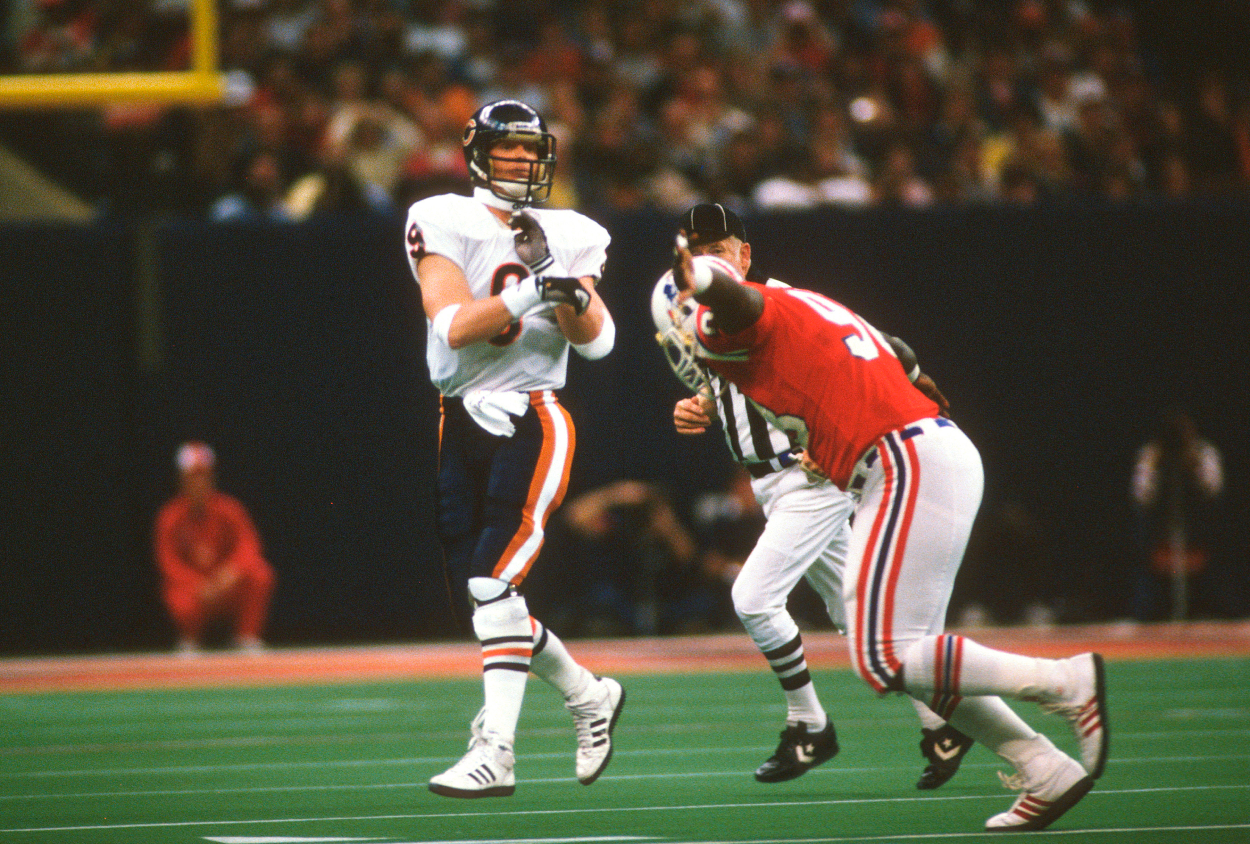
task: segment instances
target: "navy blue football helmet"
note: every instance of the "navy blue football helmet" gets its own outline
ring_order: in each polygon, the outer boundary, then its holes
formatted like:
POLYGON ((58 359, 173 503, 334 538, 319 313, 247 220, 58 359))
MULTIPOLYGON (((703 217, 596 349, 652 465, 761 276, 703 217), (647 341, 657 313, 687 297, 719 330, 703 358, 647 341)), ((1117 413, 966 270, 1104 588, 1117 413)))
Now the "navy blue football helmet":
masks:
POLYGON ((473 183, 487 188, 496 196, 511 202, 518 207, 547 201, 551 192, 556 162, 556 139, 549 133, 542 117, 531 106, 516 100, 499 100, 482 106, 468 121, 462 139, 463 152, 473 183), (492 156, 493 147, 503 139, 519 139, 535 142, 539 159, 530 163, 526 176, 511 175, 506 180, 495 174, 495 162, 509 160, 492 156))

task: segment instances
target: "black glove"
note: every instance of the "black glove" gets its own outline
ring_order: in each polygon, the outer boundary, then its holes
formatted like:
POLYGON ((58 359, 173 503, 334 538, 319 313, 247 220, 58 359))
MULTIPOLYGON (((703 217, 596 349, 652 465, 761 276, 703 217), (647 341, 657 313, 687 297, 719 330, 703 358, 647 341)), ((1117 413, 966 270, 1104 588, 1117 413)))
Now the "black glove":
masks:
POLYGON ((541 299, 545 301, 571 305, 579 316, 588 309, 591 299, 590 295, 578 278, 566 277, 544 277, 537 277, 537 284, 541 299))
POLYGON ((545 233, 538 221, 529 211, 515 211, 509 221, 510 228, 514 230, 514 243, 517 254, 536 276, 551 267, 554 261, 549 249, 545 233))

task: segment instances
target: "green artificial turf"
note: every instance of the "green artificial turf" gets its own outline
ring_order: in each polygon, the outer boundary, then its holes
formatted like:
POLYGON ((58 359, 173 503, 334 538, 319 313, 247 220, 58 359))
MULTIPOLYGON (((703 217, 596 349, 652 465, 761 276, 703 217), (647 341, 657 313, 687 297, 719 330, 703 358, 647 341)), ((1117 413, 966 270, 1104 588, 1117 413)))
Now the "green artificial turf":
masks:
MULTIPOLYGON (((532 677, 518 733, 516 794, 508 799, 456 800, 431 795, 425 782, 461 757, 482 694, 477 681, 431 681, 219 689, 0 696, 0 841, 81 844, 216 841, 236 844, 322 841, 431 842, 564 842, 587 841, 723 842, 964 841, 986 838, 984 819, 1008 808, 1014 798, 994 773, 1007 768, 982 747, 973 748, 956 779, 933 793, 914 789, 923 763, 918 751, 919 729, 912 707, 902 698, 878 699, 847 670, 813 672, 822 698, 836 723, 843 750, 835 759, 795 781, 771 786, 756 783, 750 773, 774 748, 784 711, 776 681, 762 668, 757 674, 621 675, 629 696, 617 731, 614 761, 597 784, 583 788, 573 777, 574 732, 557 694, 532 677)), ((1250 659, 1110 663, 1108 670, 1112 747, 1107 771, 1090 795, 1041 836, 1109 844, 1250 843, 1250 659)), ((1076 752, 1065 723, 1022 703, 1016 709, 1064 749, 1076 752)))

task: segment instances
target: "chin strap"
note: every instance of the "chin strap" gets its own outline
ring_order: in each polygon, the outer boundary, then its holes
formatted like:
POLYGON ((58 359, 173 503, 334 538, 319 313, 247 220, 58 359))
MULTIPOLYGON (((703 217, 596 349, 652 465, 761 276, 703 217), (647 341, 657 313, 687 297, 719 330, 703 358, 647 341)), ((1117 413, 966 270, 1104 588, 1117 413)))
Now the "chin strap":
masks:
POLYGON ((516 211, 526 207, 526 203, 502 198, 493 193, 488 187, 476 186, 473 191, 473 197, 477 200, 493 208, 510 212, 516 211))

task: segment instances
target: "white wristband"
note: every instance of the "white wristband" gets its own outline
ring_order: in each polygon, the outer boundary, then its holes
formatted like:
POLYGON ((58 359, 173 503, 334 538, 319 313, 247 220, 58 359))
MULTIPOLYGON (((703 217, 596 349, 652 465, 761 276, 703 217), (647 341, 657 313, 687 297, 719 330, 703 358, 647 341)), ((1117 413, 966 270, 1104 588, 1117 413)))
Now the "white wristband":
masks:
POLYGON ((519 318, 527 311, 542 301, 535 276, 531 275, 519 281, 516 285, 505 287, 499 295, 505 306, 514 318, 519 318))
POLYGON ((604 311, 604 319, 599 334, 592 340, 582 344, 573 344, 573 348, 584 358, 590 360, 597 360, 604 357, 613 349, 616 332, 615 324, 610 314, 604 311))
POLYGON ((713 273, 711 267, 705 262, 695 261, 691 282, 693 291, 696 295, 704 292, 711 286, 713 279, 713 273))
POLYGON ((460 303, 443 307, 432 321, 431 328, 434 336, 445 345, 450 346, 449 337, 450 328, 455 315, 461 307, 460 303))

